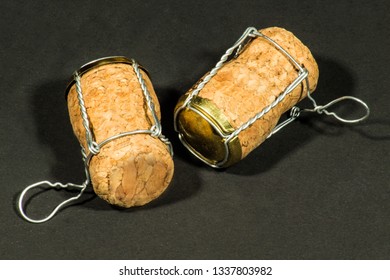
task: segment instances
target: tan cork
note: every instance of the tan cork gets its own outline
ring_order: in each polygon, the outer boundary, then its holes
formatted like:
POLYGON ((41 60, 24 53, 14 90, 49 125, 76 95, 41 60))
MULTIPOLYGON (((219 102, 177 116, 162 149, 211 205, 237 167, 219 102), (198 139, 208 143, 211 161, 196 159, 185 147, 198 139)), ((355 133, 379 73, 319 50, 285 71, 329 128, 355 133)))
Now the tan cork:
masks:
MULTIPOLYGON (((296 69, 289 59, 278 50, 275 46, 265 39, 258 37, 251 42, 238 57, 225 64, 200 92, 199 96, 211 100, 225 115, 235 130, 275 100, 298 75, 296 69)), ((264 141, 278 122, 281 115, 307 96, 306 88, 302 84, 296 88, 280 103, 250 127, 239 134, 239 140, 241 145, 243 158, 264 141)), ((309 49, 297 38, 290 32, 277 26, 260 30, 260 32, 274 40, 280 45, 296 60, 309 71, 309 83, 311 93, 316 89, 319 74, 318 66, 309 49)))
MULTIPOLYGON (((159 196, 167 187, 172 179, 174 168, 173 161, 165 144, 148 134, 137 134, 114 140, 103 147, 99 153, 92 157, 89 170, 93 187, 96 194, 111 204, 126 207, 138 206, 146 204, 159 196)), ((153 121, 151 114, 148 110, 143 92, 131 65, 119 63, 97 66, 85 73, 81 78, 82 90, 91 128, 97 143, 120 133, 142 129, 150 129, 153 121)), ((83 147, 87 150, 85 130, 82 121, 75 85, 72 85, 67 97, 70 120, 75 134, 83 147)), ((160 107, 151 82, 146 73, 141 70, 145 82, 154 102, 159 119, 161 118, 160 107)))

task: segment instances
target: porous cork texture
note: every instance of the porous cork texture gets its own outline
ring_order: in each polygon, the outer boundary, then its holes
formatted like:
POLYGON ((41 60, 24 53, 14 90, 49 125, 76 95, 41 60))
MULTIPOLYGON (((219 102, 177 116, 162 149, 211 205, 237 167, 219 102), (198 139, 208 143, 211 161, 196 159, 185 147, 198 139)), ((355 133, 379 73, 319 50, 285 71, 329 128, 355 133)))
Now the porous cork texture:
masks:
MULTIPOLYGON (((111 204, 123 207, 141 206, 160 196, 167 187, 172 179, 174 168, 172 158, 165 144, 148 134, 136 134, 114 140, 103 146, 99 153, 92 157, 89 169, 91 180, 94 190, 97 195, 111 204)), ((120 133, 142 129, 150 129, 153 120, 148 108, 140 85, 131 65, 120 63, 114 63, 93 68, 81 76, 81 83, 83 94, 91 129, 97 143, 120 133)), ((85 129, 83 125, 76 91, 74 84, 70 90, 67 97, 70 120, 75 134, 81 144, 87 151, 85 129)), ((152 85, 146 73, 140 70, 153 100, 157 114, 160 120, 160 107, 152 85)))
MULTIPOLYGON (((225 64, 200 92, 198 96, 211 100, 225 115, 236 130, 243 124, 274 101, 298 75, 297 70, 288 58, 283 54, 270 42, 259 37, 249 43, 239 56, 225 64)), ((307 96, 306 86, 304 82, 289 94, 280 103, 247 129, 241 132, 238 137, 241 145, 243 158, 264 141, 278 122, 281 115, 307 96)), ((316 89, 319 73, 318 66, 309 49, 297 38, 290 32, 282 28, 270 27, 259 31, 272 39, 285 49, 294 59, 309 71, 308 79, 311 93, 316 89)))

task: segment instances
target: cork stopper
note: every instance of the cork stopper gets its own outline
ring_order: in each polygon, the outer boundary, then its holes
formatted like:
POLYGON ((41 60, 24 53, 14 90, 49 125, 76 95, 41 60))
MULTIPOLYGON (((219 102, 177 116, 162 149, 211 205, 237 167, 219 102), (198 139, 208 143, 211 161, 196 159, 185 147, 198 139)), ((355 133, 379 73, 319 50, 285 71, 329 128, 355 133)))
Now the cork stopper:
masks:
MULTIPOLYGON (((228 123, 232 130, 236 130, 278 98, 283 92, 298 76, 298 71, 289 58, 285 55, 272 43, 261 37, 255 37, 244 49, 239 56, 225 63, 222 67, 204 86, 194 100, 194 106, 191 110, 185 109, 178 115, 178 131, 189 145, 192 152, 202 158, 221 162, 223 158, 218 151, 225 149, 222 137, 216 131, 216 127, 228 127, 220 123, 228 123), (205 122, 194 121, 194 114, 198 114, 198 118, 203 118, 206 114, 211 121, 205 122), (209 130, 208 125, 213 130, 207 136, 197 132, 209 130), (213 104, 206 107, 197 104, 213 104), (219 138, 219 143, 215 144, 215 137, 219 138), (198 127, 203 125, 205 129, 198 127), (212 149, 207 148, 215 145, 212 149)), ((306 86, 303 82, 290 93, 276 106, 245 130, 241 132, 235 140, 234 147, 230 151, 229 158, 224 167, 228 166, 244 158, 264 141, 278 122, 281 115, 307 96, 306 86)), ((309 49, 297 38, 290 32, 277 26, 260 30, 260 32, 273 40, 291 55, 299 64, 307 69, 309 73, 308 78, 311 93, 316 89, 319 73, 318 66, 309 49)), ((185 98, 183 98, 179 101, 180 105, 185 98)), ((193 87, 187 94, 192 93, 193 87)))
MULTIPOLYGON (((103 146, 98 154, 94 155, 90 162, 89 169, 92 185, 96 194, 111 204, 123 207, 141 206, 159 197, 167 187, 172 179, 174 167, 172 158, 166 146, 160 139, 147 134, 135 134, 116 139, 103 146)), ((99 63, 95 63, 81 74, 81 85, 85 104, 91 128, 96 142, 100 143, 108 138, 121 133, 137 130, 149 130, 153 124, 153 119, 150 111, 148 110, 143 92, 130 61, 118 61, 113 59, 99 63)), ((82 119, 75 85, 70 84, 67 97, 69 114, 73 130, 81 145, 88 151, 85 130, 82 119)), ((152 98, 158 118, 161 118, 159 103, 151 82, 146 72, 140 68, 141 73, 152 98)))

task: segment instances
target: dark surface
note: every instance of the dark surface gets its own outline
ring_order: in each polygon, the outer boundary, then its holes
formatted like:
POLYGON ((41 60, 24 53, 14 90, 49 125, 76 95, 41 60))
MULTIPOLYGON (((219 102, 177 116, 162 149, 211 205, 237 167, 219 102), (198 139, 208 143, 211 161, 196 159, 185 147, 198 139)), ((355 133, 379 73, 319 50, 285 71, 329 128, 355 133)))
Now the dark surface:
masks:
MULTIPOLYGON (((4 1, 0 3, 1 65, 1 83, 0 122, 1 148, 0 257, 4 259, 390 259, 390 136, 389 87, 390 6, 388 1, 298 1, 214 1, 4 1), (325 116, 306 116, 270 139, 238 164, 224 171, 217 171, 200 164, 182 147, 173 131, 172 112, 178 97, 212 67, 226 49, 231 46, 248 25, 258 27, 281 26, 291 31, 311 49, 319 64, 320 80, 315 97, 321 105, 339 96, 352 95, 367 101, 371 109, 371 117, 360 125, 342 125, 325 116), (93 195, 91 189, 76 206, 66 208, 46 224, 34 225, 22 220, 15 209, 16 197, 25 186, 40 180, 82 182, 84 178, 78 143, 71 130, 64 97, 67 81, 74 70, 90 60, 111 55, 122 55, 135 58, 149 70, 163 109, 163 129, 175 146, 175 175, 169 190, 159 199, 146 207, 128 210, 115 209, 93 195)), ((30 215, 42 216, 61 200, 74 193, 49 191, 34 197, 28 208, 30 215)), ((338 109, 346 115, 358 114, 359 110, 352 106, 338 109)))

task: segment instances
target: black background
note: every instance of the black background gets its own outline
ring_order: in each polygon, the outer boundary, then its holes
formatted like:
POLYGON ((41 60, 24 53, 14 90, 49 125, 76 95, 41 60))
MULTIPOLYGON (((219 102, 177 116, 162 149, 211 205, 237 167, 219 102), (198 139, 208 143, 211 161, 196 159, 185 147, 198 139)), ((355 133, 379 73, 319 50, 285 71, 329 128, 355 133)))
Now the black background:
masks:
MULTIPOLYGON (((1 145, 0 257, 4 259, 388 259, 390 255, 390 206, 389 145, 390 141, 389 86, 390 6, 388 1, 164 1, 4 1, 0 3, 1 69, 0 133, 1 145), (320 105, 342 95, 353 95, 366 101, 371 109, 371 118, 359 125, 342 125, 325 116, 307 116, 292 124, 270 139, 237 165, 222 171, 214 170, 199 163, 182 147, 173 131, 172 112, 177 99, 213 66, 226 49, 231 46, 248 26, 260 28, 279 26, 290 30, 310 48, 319 64, 320 78, 315 97, 320 105), (63 92, 73 71, 90 60, 111 55, 133 57, 149 70, 163 110, 163 130, 175 146, 175 175, 168 191, 159 199, 145 207, 127 210, 114 208, 95 196, 90 188, 78 205, 64 209, 53 219, 45 224, 35 225, 22 220, 15 209, 18 194, 26 185, 42 180, 82 183, 84 177, 78 142, 72 133, 63 92)), ((28 212, 35 217, 43 216, 60 201, 75 193, 52 191, 36 194, 28 205, 28 212)), ((358 106, 336 107, 342 115, 353 117, 363 113, 358 106)))

